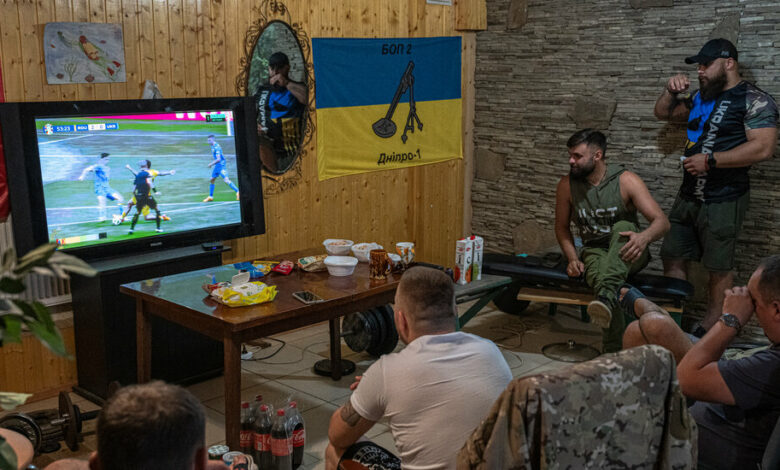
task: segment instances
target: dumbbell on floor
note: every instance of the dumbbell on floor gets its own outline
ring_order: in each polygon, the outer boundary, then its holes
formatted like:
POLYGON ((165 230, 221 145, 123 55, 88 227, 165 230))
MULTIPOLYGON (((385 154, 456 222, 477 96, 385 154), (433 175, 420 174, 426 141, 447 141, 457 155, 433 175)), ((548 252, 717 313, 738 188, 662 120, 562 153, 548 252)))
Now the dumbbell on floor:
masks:
POLYGON ((392 307, 385 305, 363 312, 359 312, 347 315, 342 319, 342 335, 348 347, 356 352, 366 351, 376 357, 392 352, 398 343, 398 335, 395 327, 392 307))

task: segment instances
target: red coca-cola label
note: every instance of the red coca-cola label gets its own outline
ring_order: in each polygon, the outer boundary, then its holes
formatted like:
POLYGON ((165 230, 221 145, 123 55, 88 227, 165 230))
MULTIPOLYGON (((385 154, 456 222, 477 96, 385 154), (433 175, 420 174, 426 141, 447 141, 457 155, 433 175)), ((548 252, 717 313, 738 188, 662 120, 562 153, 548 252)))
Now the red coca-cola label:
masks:
POLYGON ((281 439, 271 438, 270 441, 272 455, 277 457, 289 455, 290 453, 289 439, 281 439))
POLYGON ((266 452, 271 450, 271 446, 270 441, 271 439, 270 434, 262 434, 254 433, 253 436, 254 441, 253 443, 255 451, 266 452))
POLYGON ((303 429, 297 429, 293 431, 292 439, 293 447, 300 447, 304 446, 305 436, 305 430, 303 429))
POLYGON ((252 446, 253 434, 251 430, 241 430, 240 433, 240 446, 243 448, 249 448, 252 446))

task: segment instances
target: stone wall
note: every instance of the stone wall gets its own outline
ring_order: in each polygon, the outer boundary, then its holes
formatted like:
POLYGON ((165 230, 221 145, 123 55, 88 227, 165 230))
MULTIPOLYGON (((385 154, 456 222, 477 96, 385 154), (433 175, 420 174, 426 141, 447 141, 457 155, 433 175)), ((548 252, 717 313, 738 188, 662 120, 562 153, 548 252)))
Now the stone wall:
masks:
MULTIPOLYGON (((543 245, 556 245, 553 233, 555 185, 568 170, 565 142, 572 133, 590 122, 608 133, 608 161, 626 166, 640 175, 667 214, 681 181, 680 157, 685 139, 684 127, 657 121, 653 115, 653 105, 671 74, 686 72, 696 84, 695 66, 684 64, 684 57, 695 54, 710 37, 726 37, 736 41, 743 76, 780 99, 780 38, 780 10, 774 1, 599 0, 487 0, 488 29, 477 34, 475 145, 476 174, 472 195, 474 232, 484 237, 488 251, 532 251, 543 245)), ((768 254, 780 253, 780 162, 777 158, 757 165, 751 170, 752 185, 751 206, 737 249, 738 282, 745 282, 759 259, 768 254)), ((659 271, 659 241, 651 247, 655 259, 649 269, 659 271)), ((694 278, 700 293, 705 290, 700 275, 694 278)))

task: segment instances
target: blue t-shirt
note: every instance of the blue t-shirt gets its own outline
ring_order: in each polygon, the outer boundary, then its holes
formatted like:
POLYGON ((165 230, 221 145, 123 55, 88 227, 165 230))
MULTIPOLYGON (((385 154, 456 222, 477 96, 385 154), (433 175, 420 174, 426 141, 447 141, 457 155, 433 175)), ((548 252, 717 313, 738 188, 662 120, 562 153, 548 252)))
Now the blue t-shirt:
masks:
POLYGON ((702 402, 696 403, 689 409, 699 428, 698 447, 699 462, 705 468, 721 468, 725 469, 744 468, 757 468, 757 463, 760 463, 769 438, 780 415, 780 345, 775 345, 752 356, 736 360, 722 360, 718 362, 718 368, 725 382, 737 402, 732 406, 702 402))
POLYGON ((270 118, 273 119, 293 117, 297 117, 301 115, 304 107, 287 88, 274 88, 273 87, 268 99, 268 105, 270 109, 270 118))
POLYGON ((224 156, 220 145, 216 142, 211 146, 212 154, 212 158, 218 162, 213 166, 218 167, 222 167, 226 164, 226 160, 224 156))

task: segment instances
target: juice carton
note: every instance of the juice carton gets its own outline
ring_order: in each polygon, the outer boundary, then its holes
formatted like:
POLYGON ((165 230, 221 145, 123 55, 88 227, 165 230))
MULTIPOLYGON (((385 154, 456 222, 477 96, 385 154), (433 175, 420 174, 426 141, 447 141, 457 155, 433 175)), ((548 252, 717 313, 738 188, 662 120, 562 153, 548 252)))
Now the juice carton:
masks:
POLYGON ((478 236, 470 236, 473 246, 472 276, 472 280, 481 280, 484 242, 483 238, 478 236))
POLYGON ((456 283, 464 285, 471 282, 471 272, 473 260, 473 242, 469 239, 465 238, 457 241, 456 244, 456 255, 454 275, 456 283))

